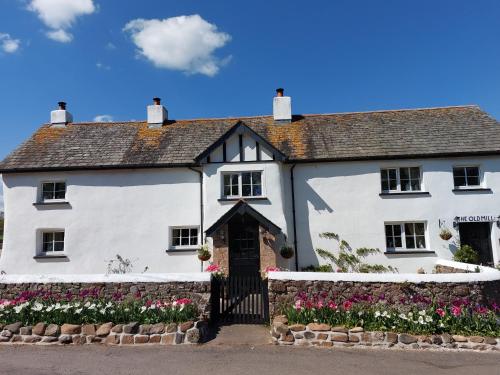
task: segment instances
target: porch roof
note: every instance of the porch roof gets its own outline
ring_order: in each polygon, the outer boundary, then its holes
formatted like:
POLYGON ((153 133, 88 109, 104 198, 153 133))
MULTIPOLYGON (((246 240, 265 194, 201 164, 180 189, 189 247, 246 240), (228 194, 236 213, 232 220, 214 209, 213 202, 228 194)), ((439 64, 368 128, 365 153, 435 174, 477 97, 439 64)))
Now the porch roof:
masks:
POLYGON ((205 232, 207 236, 211 236, 219 229, 225 224, 229 222, 236 214, 242 215, 247 214, 257 221, 272 234, 275 235, 281 232, 281 228, 272 222, 248 204, 245 200, 241 199, 228 211, 217 220, 213 225, 208 228, 205 232))

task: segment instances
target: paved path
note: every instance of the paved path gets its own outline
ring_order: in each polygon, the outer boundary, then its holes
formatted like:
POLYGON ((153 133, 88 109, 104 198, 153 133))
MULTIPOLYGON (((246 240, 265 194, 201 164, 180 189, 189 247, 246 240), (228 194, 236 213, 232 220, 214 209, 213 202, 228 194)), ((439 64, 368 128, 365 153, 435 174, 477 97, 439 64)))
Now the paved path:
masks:
POLYGON ((265 326, 255 325, 230 325, 220 327, 215 338, 206 344, 204 345, 215 346, 239 346, 254 347, 264 345, 268 345, 272 343, 271 337, 269 332, 270 328, 265 326))
POLYGON ((171 375, 210 374, 237 375, 242 374, 270 375, 277 374, 303 374, 312 375, 321 374, 402 375, 419 374, 432 375, 439 374, 462 375, 500 375, 500 354, 494 353, 413 351, 358 349, 333 349, 286 347, 280 347, 269 345, 260 345, 252 348, 244 345, 233 346, 208 344, 200 346, 173 346, 109 347, 96 345, 79 347, 29 346, 0 346, 0 374, 19 375, 29 375, 134 374, 146 375, 153 374, 171 375))

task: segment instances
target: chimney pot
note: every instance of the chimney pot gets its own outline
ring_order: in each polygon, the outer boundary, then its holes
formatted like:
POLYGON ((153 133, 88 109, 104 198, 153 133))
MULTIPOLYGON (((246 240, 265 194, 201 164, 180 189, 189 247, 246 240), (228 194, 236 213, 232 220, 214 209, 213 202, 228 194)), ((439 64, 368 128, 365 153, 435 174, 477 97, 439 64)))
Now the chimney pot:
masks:
POLYGON ((158 97, 154 97, 153 100, 154 104, 157 105, 161 105, 161 98, 158 97))
POLYGON ((62 110, 66 110, 66 102, 62 101, 61 101, 59 102, 58 103, 59 109, 62 110))
POLYGON ((284 89, 283 88, 280 88, 276 89, 277 96, 279 97, 283 97, 284 93, 284 89))

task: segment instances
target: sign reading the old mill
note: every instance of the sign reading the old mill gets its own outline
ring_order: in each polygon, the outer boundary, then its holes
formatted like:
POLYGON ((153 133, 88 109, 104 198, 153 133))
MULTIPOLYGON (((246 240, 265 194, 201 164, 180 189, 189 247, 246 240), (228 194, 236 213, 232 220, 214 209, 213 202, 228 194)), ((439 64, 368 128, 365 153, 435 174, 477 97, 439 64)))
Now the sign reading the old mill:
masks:
POLYGON ((499 216, 487 215, 483 215, 479 216, 457 216, 454 221, 458 223, 475 222, 495 222, 499 221, 500 217, 499 216))

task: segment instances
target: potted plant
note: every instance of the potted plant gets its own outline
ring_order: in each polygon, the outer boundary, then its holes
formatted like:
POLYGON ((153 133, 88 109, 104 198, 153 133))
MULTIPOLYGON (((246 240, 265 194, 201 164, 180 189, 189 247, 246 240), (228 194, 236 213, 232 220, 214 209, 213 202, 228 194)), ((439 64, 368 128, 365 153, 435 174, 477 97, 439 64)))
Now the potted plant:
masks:
POLYGON ((200 260, 201 261, 207 261, 211 258, 211 254, 209 250, 207 245, 205 244, 198 249, 198 257, 200 260))
POLYGON ((450 230, 446 228, 443 228, 440 233, 439 235, 443 240, 447 240, 446 241, 451 239, 453 235, 452 234, 450 230))
POLYGON ((280 251, 280 255, 285 259, 289 259, 293 257, 294 255, 294 251, 292 247, 285 244, 286 245, 283 245, 280 251))

